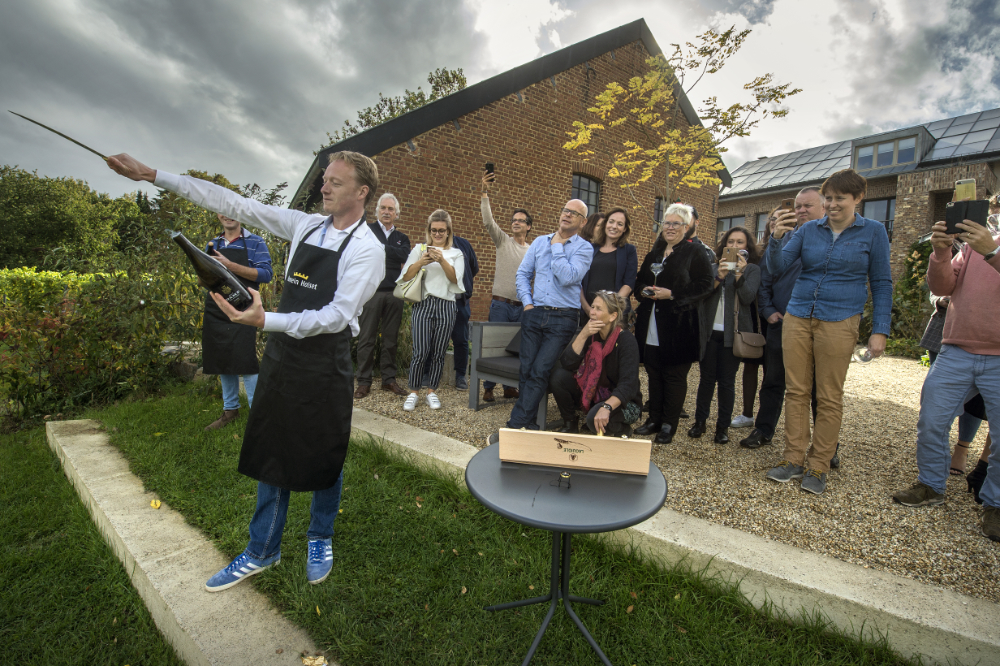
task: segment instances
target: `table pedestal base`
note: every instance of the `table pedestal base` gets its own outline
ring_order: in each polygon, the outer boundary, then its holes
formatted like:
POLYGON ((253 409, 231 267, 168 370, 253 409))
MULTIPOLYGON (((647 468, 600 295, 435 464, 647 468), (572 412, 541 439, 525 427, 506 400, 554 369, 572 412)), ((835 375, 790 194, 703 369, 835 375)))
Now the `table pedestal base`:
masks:
POLYGON ((573 610, 571 602, 577 602, 603 606, 604 601, 569 595, 570 563, 571 550, 570 543, 570 533, 553 532, 552 561, 549 595, 486 607, 485 611, 497 611, 535 604, 550 602, 550 608, 521 666, 526 666, 530 663, 553 616, 559 599, 562 599, 567 613, 601 660, 607 666, 612 666, 585 626, 573 610), (560 543, 562 547, 562 567, 560 576, 560 543))

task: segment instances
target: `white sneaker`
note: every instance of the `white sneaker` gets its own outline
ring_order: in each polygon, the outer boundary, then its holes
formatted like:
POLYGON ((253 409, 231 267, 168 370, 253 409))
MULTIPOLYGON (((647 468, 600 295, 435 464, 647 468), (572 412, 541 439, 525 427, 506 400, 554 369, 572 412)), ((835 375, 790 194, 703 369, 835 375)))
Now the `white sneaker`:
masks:
POLYGON ((437 393, 428 393, 426 397, 427 403, 431 409, 438 409, 441 407, 441 403, 436 394, 437 393))
POLYGON ((743 428, 750 427, 754 426, 754 419, 741 414, 731 420, 731 427, 736 428, 743 428))
POLYGON ((418 400, 418 393, 413 392, 408 395, 405 401, 403 407, 404 411, 414 411, 416 407, 418 400))

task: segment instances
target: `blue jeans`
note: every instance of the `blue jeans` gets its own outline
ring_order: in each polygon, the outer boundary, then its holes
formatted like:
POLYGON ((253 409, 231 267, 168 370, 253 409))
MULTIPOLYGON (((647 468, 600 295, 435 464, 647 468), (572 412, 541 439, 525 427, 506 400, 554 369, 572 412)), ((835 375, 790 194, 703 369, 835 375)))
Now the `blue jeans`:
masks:
MULTIPOLYGON (((240 407, 239 396, 239 375, 229 375, 225 374, 220 376, 222 387, 224 406, 224 410, 236 410, 240 407)), ((258 377, 257 373, 252 375, 243 375, 244 385, 248 400, 248 407, 252 406, 253 397, 258 377)))
MULTIPOLYGON (((250 540, 246 550, 253 558, 264 559, 279 553, 282 536, 285 525, 291 491, 259 482, 258 486, 256 511, 249 525, 250 540)), ((343 481, 343 471, 335 484, 330 488, 313 492, 312 502, 310 512, 311 520, 307 535, 308 539, 321 539, 332 538, 334 531, 334 522, 338 514, 343 481)))
MULTIPOLYGON (((515 306, 509 303, 493 300, 492 299, 488 316, 488 322, 520 323, 523 311, 523 307, 515 306)), ((483 389, 491 390, 496 386, 495 382, 483 380, 483 389)), ((513 388, 504 385, 503 389, 513 388)))
MULTIPOLYGON (((939 493, 944 494, 949 473, 951 454, 949 438, 951 423, 962 410, 964 403, 978 391, 983 397, 990 423, 990 433, 994 441, 1000 441, 1000 387, 1000 356, 972 354, 954 345, 943 345, 936 361, 926 377, 921 394, 921 405, 917 429, 917 448, 918 480, 939 493)), ((993 446, 989 461, 989 472, 980 494, 986 506, 1000 507, 1000 446, 993 446)))
MULTIPOLYGON (((968 414, 963 411, 958 420, 959 424, 958 441, 965 442, 972 442, 976 436, 982 422, 981 420, 968 414)), ((939 353, 928 350, 929 364, 932 367, 939 353)))
POLYGON ((536 307, 523 312, 521 319, 520 366, 519 381, 519 396, 512 410, 507 426, 513 428, 540 429, 535 422, 539 404, 546 397, 551 371, 576 332, 579 313, 577 308, 552 308, 536 307))

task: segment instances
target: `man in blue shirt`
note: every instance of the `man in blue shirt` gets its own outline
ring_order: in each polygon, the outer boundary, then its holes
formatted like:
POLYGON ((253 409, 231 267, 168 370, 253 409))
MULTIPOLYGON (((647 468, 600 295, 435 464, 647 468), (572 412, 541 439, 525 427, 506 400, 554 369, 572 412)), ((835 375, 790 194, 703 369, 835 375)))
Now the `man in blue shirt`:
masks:
POLYGON ((536 418, 540 401, 546 398, 549 378, 552 368, 577 330, 580 306, 579 296, 583 278, 589 269, 593 258, 593 245, 577 235, 586 220, 588 209, 583 201, 576 199, 567 202, 561 212, 558 230, 554 233, 538 237, 530 246, 517 271, 516 280, 518 298, 524 305, 521 323, 519 394, 506 427, 537 429, 536 418))
MULTIPOLYGON (((224 408, 222 416, 205 428, 206 432, 223 427, 237 418, 239 413, 239 379, 242 375, 249 407, 252 403, 259 369, 256 347, 256 327, 231 322, 216 305, 209 292, 206 298, 203 320, 202 352, 204 374, 219 374, 222 386, 224 408)), ((259 285, 271 281, 273 274, 268 248, 261 237, 242 228, 240 222, 220 214, 216 214, 224 231, 207 244, 206 252, 238 277, 246 288, 259 289, 259 285)))

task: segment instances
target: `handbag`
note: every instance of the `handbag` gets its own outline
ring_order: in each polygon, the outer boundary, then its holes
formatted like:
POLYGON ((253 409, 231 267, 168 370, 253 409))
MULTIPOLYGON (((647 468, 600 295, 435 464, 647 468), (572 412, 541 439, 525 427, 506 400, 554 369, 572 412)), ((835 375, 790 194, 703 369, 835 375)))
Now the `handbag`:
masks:
POLYGON ((734 328, 733 353, 737 358, 754 359, 762 357, 766 340, 765 336, 759 333, 739 331, 739 312, 740 300, 738 294, 734 294, 734 328))
POLYGON ((393 295, 405 302, 414 303, 419 303, 425 298, 426 294, 424 286, 424 281, 425 269, 421 269, 416 276, 407 281, 397 284, 393 291, 393 295))

